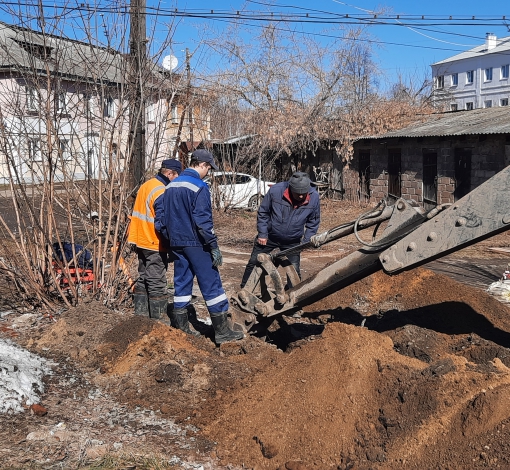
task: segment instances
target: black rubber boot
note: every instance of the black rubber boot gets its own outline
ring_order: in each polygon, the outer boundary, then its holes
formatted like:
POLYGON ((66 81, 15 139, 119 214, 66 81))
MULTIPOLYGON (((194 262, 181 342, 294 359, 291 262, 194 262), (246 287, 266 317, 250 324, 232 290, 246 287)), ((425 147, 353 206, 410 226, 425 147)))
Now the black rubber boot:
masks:
POLYGON ((149 304, 150 318, 157 320, 163 320, 167 319, 168 297, 164 295, 164 297, 149 298, 149 304))
POLYGON ((193 328, 189 322, 188 315, 188 308, 174 308, 170 313, 171 326, 180 330, 190 335, 196 336, 200 336, 200 333, 193 328))
POLYGON ((148 297, 146 293, 140 293, 136 292, 133 294, 134 310, 134 314, 137 315, 149 317, 149 302, 148 297))
POLYGON ((244 335, 242 331, 234 331, 229 324, 227 316, 228 312, 219 312, 221 313, 210 314, 212 323, 215 333, 215 340, 216 344, 221 344, 227 342, 240 340, 244 338, 244 335))

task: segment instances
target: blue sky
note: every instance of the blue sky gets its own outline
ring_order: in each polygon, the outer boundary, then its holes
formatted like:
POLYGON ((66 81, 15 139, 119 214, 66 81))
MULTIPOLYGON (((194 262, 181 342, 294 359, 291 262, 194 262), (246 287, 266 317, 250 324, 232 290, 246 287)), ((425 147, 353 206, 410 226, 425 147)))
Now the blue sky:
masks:
MULTIPOLYGON (((179 59, 179 68, 184 66, 186 47, 194 52, 191 63, 192 67, 198 69, 213 69, 222 66, 214 61, 218 59, 204 45, 203 40, 209 35, 221 33, 229 24, 229 19, 218 17, 218 12, 248 11, 257 17, 257 12, 272 11, 276 16, 280 13, 286 14, 318 16, 342 21, 342 15, 349 15, 349 21, 356 21, 353 17, 362 18, 365 23, 370 22, 367 30, 373 43, 374 58, 383 74, 381 86, 396 82, 399 75, 419 81, 430 74, 430 64, 483 43, 487 32, 492 32, 498 37, 510 36, 510 0, 493 0, 486 4, 478 0, 432 0, 420 2, 413 0, 395 0, 377 3, 370 0, 358 0, 352 3, 336 0, 146 0, 150 11, 157 7, 163 14, 157 21, 156 35, 163 38, 171 23, 175 26, 172 45, 165 53, 171 53, 179 59), (202 18, 180 17, 174 20, 171 15, 174 8, 189 14, 199 14, 202 18), (385 16, 373 18, 373 12, 382 10, 385 16), (505 13, 509 20, 503 20, 505 13)), ((84 4, 82 0, 41 0, 45 8, 45 15, 49 18, 60 12, 63 5, 68 6, 67 18, 76 13, 68 8, 85 5, 89 8, 97 7, 100 11, 89 15, 99 35, 107 28, 107 9, 126 11, 123 0, 90 0, 84 4), (101 8, 105 15, 101 16, 101 8)), ((291 26, 304 35, 312 35, 324 42, 331 41, 331 36, 341 37, 341 32, 334 25, 323 22, 311 23, 300 19, 291 26)), ((0 19, 9 23, 16 22, 7 12, 26 8, 25 0, 16 0, 24 3, 16 4, 10 0, 0 5, 0 19)), ((259 21, 246 21, 244 28, 244 38, 259 32, 263 23, 259 21)), ((68 27, 64 33, 73 38, 73 31, 68 27)), ((37 0, 28 0, 29 4, 37 4, 37 0)))
MULTIPOLYGON (((272 2, 270 10, 276 12, 313 13, 317 11, 352 15, 369 15, 373 12, 383 10, 390 19, 378 20, 386 24, 370 26, 368 30, 374 43, 375 58, 387 81, 394 82, 400 74, 406 77, 416 77, 421 78, 430 73, 430 64, 484 43, 486 32, 492 32, 498 37, 510 36, 510 2, 506 0, 493 0, 487 3, 473 0, 430 0, 426 2, 411 0, 396 0, 379 3, 367 0, 359 0, 355 2, 343 2, 336 0, 280 0, 272 2), (411 19, 402 15, 416 15, 418 19, 411 19), (502 20, 505 13, 509 21, 502 20), (421 20, 421 15, 425 15, 425 20, 421 20), (395 15, 401 15, 398 20, 395 15)), ((223 28, 226 24, 225 20, 183 18, 179 21, 174 38, 174 53, 182 63, 184 59, 183 51, 187 46, 192 50, 199 46, 201 35, 210 28, 223 28)), ((177 1, 176 8, 187 11, 224 10, 241 10, 245 8, 251 11, 265 11, 264 0, 255 1, 219 0, 213 1, 197 0, 177 1)), ((323 33, 330 26, 326 24, 310 24, 298 23, 295 28, 309 34, 323 33)), ((246 34, 258 30, 260 25, 253 21, 251 26, 246 28, 246 34)), ((196 62, 200 62, 200 54, 196 54, 196 62)))

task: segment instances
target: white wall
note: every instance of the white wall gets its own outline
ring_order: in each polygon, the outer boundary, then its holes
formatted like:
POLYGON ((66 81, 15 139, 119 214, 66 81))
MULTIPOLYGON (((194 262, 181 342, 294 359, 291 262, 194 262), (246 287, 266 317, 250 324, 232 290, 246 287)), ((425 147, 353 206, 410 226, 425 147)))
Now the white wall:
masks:
POLYGON ((500 99, 510 99, 510 82, 508 78, 501 80, 501 66, 510 64, 510 50, 506 50, 507 54, 496 54, 492 53, 486 54, 481 53, 480 57, 474 57, 438 65, 432 65, 432 71, 434 79, 438 76, 444 75, 444 86, 443 93, 436 89, 434 95, 438 101, 446 100, 446 103, 457 103, 459 110, 466 109, 466 103, 473 102, 475 108, 484 108, 484 102, 488 100, 492 100, 492 106, 500 106, 500 99), (484 81, 484 70, 491 67, 493 71, 492 81, 484 81), (467 73, 470 69, 474 71, 474 78, 472 84, 466 84, 467 73), (452 74, 458 73, 458 86, 452 86, 452 74))

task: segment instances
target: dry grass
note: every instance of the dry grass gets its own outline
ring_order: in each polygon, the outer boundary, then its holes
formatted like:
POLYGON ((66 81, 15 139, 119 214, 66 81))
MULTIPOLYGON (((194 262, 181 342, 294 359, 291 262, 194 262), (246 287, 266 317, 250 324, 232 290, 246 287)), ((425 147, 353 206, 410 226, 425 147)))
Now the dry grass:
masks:
POLYGON ((90 464, 84 464, 81 468, 85 470, 125 470, 129 469, 146 470, 165 470, 183 468, 177 463, 173 463, 164 458, 155 456, 129 455, 123 455, 119 456, 113 455, 107 455, 90 464))
MULTIPOLYGON (((256 227, 257 213, 240 210, 233 210, 228 212, 217 210, 213 213, 215 230, 221 245, 232 247, 250 249, 257 234, 256 227)), ((355 220, 359 215, 370 210, 373 206, 353 202, 323 199, 321 202, 321 222, 318 233, 328 230, 341 224, 355 220)))

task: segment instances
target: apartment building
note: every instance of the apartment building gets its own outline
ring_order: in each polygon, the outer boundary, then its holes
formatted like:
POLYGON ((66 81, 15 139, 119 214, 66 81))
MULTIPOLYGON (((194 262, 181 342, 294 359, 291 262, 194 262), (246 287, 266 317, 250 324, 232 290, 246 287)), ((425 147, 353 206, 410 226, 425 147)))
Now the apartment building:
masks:
POLYGON ((510 36, 498 39, 493 33, 487 33, 485 43, 472 49, 435 63, 431 65, 434 83, 433 98, 435 104, 443 110, 447 111, 468 110, 493 107, 508 106, 510 95, 509 69, 510 65, 510 36))
MULTIPOLYGON (((130 116, 133 98, 130 92, 130 67, 126 56, 114 50, 75 40, 15 26, 0 22, 0 184, 12 181, 37 182, 46 180, 50 172, 56 180, 96 178, 100 175, 122 174, 128 164, 128 147, 130 116)), ((192 140, 201 142, 210 138, 210 125, 208 116, 192 98, 200 93, 181 75, 169 72, 150 62, 145 73, 147 78, 144 82, 145 110, 138 118, 143 120, 146 154, 145 168, 150 172, 154 170, 162 160, 173 154, 177 143, 187 143, 192 140)))

